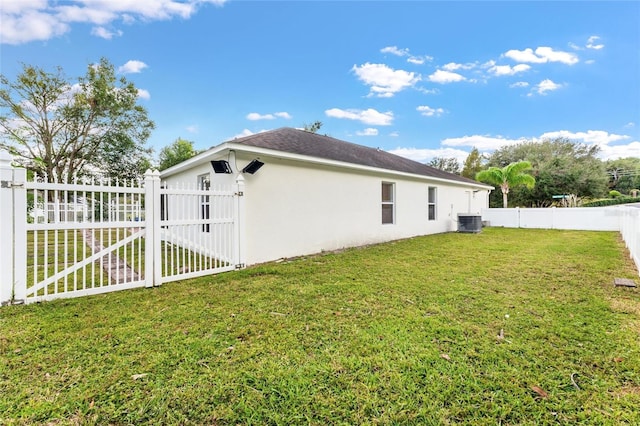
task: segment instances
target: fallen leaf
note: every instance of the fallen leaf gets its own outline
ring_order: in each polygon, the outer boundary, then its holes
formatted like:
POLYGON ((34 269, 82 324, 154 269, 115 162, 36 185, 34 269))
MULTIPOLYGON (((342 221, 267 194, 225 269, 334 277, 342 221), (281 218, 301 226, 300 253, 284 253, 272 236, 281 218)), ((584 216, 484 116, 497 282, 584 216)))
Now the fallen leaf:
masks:
POLYGON ((616 357, 612 360, 617 363, 624 361, 625 360, 621 357, 616 357))
POLYGON ((145 377, 149 374, 147 373, 144 373, 140 374, 135 374, 130 377, 134 380, 137 380, 141 378, 145 377))
POLYGON ((444 353, 440 354, 440 357, 448 361, 451 361, 451 359, 449 355, 444 353))
POLYGON ((548 393, 541 388, 537 386, 533 385, 535 386, 531 386, 531 389, 535 392, 541 397, 545 399, 548 398, 548 393))
POLYGON ((503 340, 504 338, 504 329, 500 329, 500 331, 498 335, 497 334, 497 339, 499 340, 503 340))

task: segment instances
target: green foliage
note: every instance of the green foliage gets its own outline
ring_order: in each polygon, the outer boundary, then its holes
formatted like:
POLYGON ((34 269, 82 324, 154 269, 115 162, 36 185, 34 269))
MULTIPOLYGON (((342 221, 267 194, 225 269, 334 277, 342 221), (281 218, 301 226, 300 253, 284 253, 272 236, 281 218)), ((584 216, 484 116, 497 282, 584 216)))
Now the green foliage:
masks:
POLYGON ((530 190, 535 186, 536 182, 535 178, 525 172, 531 169, 531 164, 526 161, 518 161, 507 165, 501 168, 497 167, 490 167, 486 170, 481 171, 476 175, 476 179, 480 181, 499 186, 501 190, 503 199, 503 207, 508 208, 508 195, 511 189, 520 186, 524 186, 530 190))
POLYGON ((143 289, 31 305, 0 307, 0 425, 134 424, 139 425, 332 424, 431 425, 527 425, 538 424, 625 425, 640 424, 640 352, 637 329, 640 319, 640 293, 635 289, 614 288, 611 277, 638 278, 616 233, 485 228, 481 234, 441 234, 252 267, 241 271, 143 289), (544 389, 548 396, 542 398, 533 387, 544 389))
POLYGON ((452 157, 451 158, 439 157, 434 157, 427 165, 450 173, 459 174, 460 172, 460 165, 457 159, 452 157))
POLYGON ((320 121, 314 121, 313 123, 309 124, 303 124, 303 130, 313 133, 317 133, 323 125, 324 124, 320 121))
POLYGON ((621 196, 611 199, 602 199, 583 203, 582 206, 585 207, 596 207, 616 205, 634 203, 640 203, 640 197, 634 197, 621 196))
POLYGON ((598 150, 597 146, 590 147, 562 138, 540 142, 524 142, 514 145, 504 147, 494 152, 489 159, 488 166, 502 167, 514 161, 525 160, 530 162, 532 166, 532 174, 536 180, 536 184, 533 189, 521 187, 512 190, 509 196, 514 205, 543 207, 552 205, 554 195, 574 194, 581 198, 598 198, 606 195, 608 178, 606 174, 603 162, 596 157, 598 150))
POLYGON ((482 171, 484 158, 480 154, 477 148, 473 146, 473 148, 465 160, 464 164, 462 169, 461 176, 471 179, 475 179, 478 172, 482 171))
POLYGON ((2 87, 0 91, 0 146, 16 156, 21 164, 48 176, 49 180, 70 181, 79 176, 97 172, 125 170, 125 175, 129 176, 139 171, 143 159, 149 157, 150 152, 144 145, 155 125, 148 117, 146 109, 137 104, 138 92, 135 86, 124 78, 117 78, 112 64, 103 57, 100 62, 88 66, 86 75, 79 78, 75 84, 64 75, 60 67, 54 72, 48 72, 36 66, 23 65, 23 71, 12 83, 4 75, 0 76, 2 87))
POLYGON ((625 194, 630 194, 632 190, 640 188, 640 158, 634 157, 630 157, 616 160, 610 160, 606 162, 606 170, 609 177, 609 188, 625 194))
POLYGON ((198 154, 198 151, 194 149, 194 142, 178 138, 170 145, 161 149, 159 156, 159 170, 164 170, 182 162, 198 154))
POLYGON ((622 196, 622 195, 619 191, 615 190, 611 190, 610 192, 609 190, 609 197, 614 198, 622 196))

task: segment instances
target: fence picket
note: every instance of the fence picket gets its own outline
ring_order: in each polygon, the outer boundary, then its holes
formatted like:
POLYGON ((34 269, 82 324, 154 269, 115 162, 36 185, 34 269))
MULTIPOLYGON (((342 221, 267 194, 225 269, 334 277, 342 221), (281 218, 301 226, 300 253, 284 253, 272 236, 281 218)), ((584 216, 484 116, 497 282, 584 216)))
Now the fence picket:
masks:
POLYGON ((12 244, 0 244, 0 270, 11 272, 0 276, 0 303, 32 302, 108 292, 128 288, 159 285, 166 282, 232 270, 243 261, 241 232, 242 196, 244 187, 241 175, 236 185, 188 188, 184 183, 174 188, 161 185, 159 171, 148 171, 143 182, 133 180, 112 182, 102 179, 74 180, 70 183, 49 182, 46 176, 35 176, 31 182, 26 180, 26 170, 12 167, 10 155, 0 151, 0 241, 12 241, 12 244))

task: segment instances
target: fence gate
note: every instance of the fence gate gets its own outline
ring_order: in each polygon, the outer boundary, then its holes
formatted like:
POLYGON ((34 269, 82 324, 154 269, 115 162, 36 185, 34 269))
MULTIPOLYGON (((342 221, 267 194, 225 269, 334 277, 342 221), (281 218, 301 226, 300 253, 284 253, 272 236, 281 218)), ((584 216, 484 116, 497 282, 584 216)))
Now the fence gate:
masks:
POLYGON ((26 239, 27 248, 26 302, 102 293, 146 285, 145 259, 145 236, 147 231, 145 217, 145 189, 135 181, 123 186, 99 182, 64 184, 26 181, 27 210, 26 239))
POLYGON ((43 301, 64 297, 76 297, 144 286, 149 287, 172 281, 232 270, 243 266, 240 219, 243 206, 243 181, 239 176, 237 184, 224 187, 172 188, 160 186, 159 172, 147 172, 144 180, 123 184, 93 181, 68 184, 52 183, 41 180, 27 181, 25 170, 10 167, 11 158, 0 152, 0 298, 0 304, 43 301))
POLYGON ((211 186, 209 181, 203 181, 196 187, 161 187, 160 195, 159 246, 156 250, 159 254, 160 274, 161 283, 233 270, 243 266, 240 259, 239 228, 239 214, 243 191, 238 189, 238 185, 211 186))

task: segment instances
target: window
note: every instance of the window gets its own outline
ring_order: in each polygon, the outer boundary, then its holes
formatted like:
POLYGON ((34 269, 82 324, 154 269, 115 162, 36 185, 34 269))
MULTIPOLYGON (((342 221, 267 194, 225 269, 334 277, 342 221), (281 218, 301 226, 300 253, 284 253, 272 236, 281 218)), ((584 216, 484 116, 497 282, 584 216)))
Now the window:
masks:
MULTIPOLYGON (((200 219, 210 219, 210 202, 209 195, 200 195, 200 219)), ((198 176, 198 189, 203 190, 210 190, 210 174, 205 174, 198 176)), ((210 224, 205 222, 202 226, 202 232, 210 232, 210 224)))
POLYGON ((382 182, 382 192, 381 196, 382 206, 382 224, 394 224, 394 184, 390 183, 382 182))
POLYGON ((436 208, 437 192, 437 188, 435 187, 428 187, 428 220, 436 220, 436 208))

